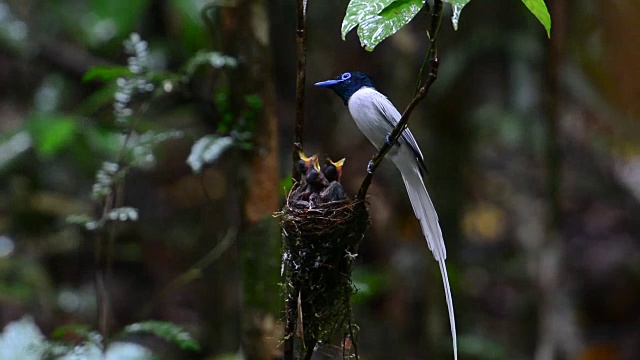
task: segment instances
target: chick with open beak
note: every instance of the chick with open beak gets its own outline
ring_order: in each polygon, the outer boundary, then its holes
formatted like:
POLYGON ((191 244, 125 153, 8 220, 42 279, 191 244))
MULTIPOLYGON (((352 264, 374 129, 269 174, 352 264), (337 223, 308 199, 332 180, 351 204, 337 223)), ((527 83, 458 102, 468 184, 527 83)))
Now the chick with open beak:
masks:
POLYGON ((347 197, 340 182, 342 175, 342 170, 345 160, 344 158, 334 163, 328 156, 327 158, 327 163, 323 166, 322 171, 329 184, 321 193, 320 197, 323 202, 327 202, 344 200, 347 197))

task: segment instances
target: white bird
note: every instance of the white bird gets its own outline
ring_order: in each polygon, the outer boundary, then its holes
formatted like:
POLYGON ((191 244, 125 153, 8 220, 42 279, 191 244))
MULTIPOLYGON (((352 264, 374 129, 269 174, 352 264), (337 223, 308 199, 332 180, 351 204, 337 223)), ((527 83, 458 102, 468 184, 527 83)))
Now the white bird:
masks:
MULTIPOLYGON (((407 127, 395 146, 388 154, 401 173, 406 189, 416 217, 419 221, 428 245, 439 265, 444 287, 453 342, 454 358, 457 360, 457 340, 453 302, 445 263, 446 255, 446 250, 441 229, 439 225, 437 213, 426 189, 423 178, 426 169, 423 156, 413 135, 407 127)), ((372 80, 368 75, 360 72, 345 72, 334 79, 316 83, 315 85, 332 89, 337 95, 341 97, 358 127, 374 146, 380 150, 395 126, 399 122, 401 115, 386 96, 376 90, 372 80)))

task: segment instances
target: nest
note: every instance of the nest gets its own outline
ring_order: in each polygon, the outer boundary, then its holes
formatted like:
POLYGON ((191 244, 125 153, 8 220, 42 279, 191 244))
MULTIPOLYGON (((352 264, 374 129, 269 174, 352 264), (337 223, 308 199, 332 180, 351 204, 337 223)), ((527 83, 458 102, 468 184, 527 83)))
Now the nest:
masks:
POLYGON ((351 317, 350 299, 355 290, 351 280, 352 263, 357 255, 359 244, 370 221, 364 201, 348 199, 323 203, 317 203, 300 200, 298 192, 294 191, 288 195, 287 203, 280 214, 284 241, 283 268, 285 276, 284 288, 287 304, 287 337, 293 336, 294 321, 297 335, 302 338, 303 346, 311 351, 319 341, 329 341, 334 334, 347 332, 351 317))

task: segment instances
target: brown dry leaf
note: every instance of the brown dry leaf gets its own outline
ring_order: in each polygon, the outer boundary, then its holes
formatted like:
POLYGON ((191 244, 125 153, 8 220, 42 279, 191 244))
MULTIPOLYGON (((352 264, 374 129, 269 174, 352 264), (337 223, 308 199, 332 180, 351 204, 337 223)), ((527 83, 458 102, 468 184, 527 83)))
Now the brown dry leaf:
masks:
POLYGON ((303 318, 302 307, 301 292, 298 293, 297 308, 298 315, 297 320, 297 328, 296 332, 297 336, 301 338, 302 342, 303 348, 307 348, 304 342, 304 335, 303 318))

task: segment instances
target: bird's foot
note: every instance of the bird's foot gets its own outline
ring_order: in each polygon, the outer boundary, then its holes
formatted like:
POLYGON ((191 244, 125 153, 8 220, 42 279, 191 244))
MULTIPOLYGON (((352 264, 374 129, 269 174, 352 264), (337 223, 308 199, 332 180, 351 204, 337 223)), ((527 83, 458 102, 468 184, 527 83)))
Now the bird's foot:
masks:
POLYGON ((392 142, 390 136, 392 134, 388 134, 385 138, 385 141, 388 146, 392 146, 392 142))
POLYGON ((369 174, 373 174, 373 160, 370 160, 367 166, 367 171, 369 174))

